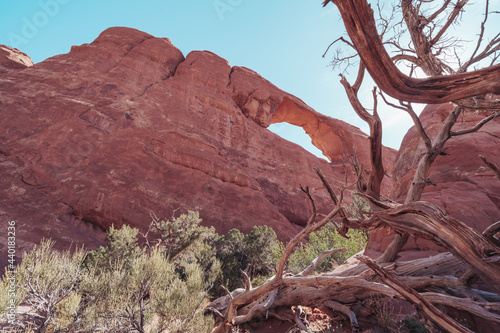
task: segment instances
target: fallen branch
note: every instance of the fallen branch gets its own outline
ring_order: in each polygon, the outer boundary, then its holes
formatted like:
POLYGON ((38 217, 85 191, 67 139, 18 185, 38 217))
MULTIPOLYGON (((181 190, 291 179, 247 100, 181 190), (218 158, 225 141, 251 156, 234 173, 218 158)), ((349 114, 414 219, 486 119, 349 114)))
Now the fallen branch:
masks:
POLYGON ((309 331, 308 326, 309 328, 309 322, 308 324, 307 318, 301 319, 302 315, 306 316, 305 315, 304 311, 303 311, 301 306, 300 305, 291 311, 295 312, 294 313, 294 319, 297 326, 300 330, 307 332, 309 331))
POLYGON ((347 252, 347 248, 343 248, 339 249, 334 249, 326 251, 323 252, 319 254, 317 258, 314 259, 308 267, 301 272, 296 275, 301 277, 308 276, 317 266, 326 256, 332 255, 339 252, 347 252))
POLYGON ((500 221, 499 221, 495 223, 494 223, 487 228, 483 231, 483 236, 487 239, 494 243, 496 245, 500 247, 500 238, 499 240, 496 236, 499 232, 500 234, 500 221))
POLYGON ((340 303, 332 301, 327 301, 323 303, 326 307, 330 308, 335 311, 339 312, 347 316, 349 319, 351 323, 352 332, 354 333, 359 332, 359 325, 356 316, 352 310, 348 307, 340 303))
POLYGON ((357 256, 358 259, 367 265, 379 275, 383 282, 395 290, 408 301, 416 306, 416 307, 426 318, 430 320, 440 328, 448 332, 474 333, 472 331, 453 320, 412 289, 400 281, 385 270, 372 259, 365 256, 357 256))
POLYGON ((476 231, 464 223, 449 216, 438 207, 428 202, 419 201, 402 205, 395 209, 382 212, 373 215, 370 220, 365 222, 365 227, 374 229, 383 225, 387 225, 397 232, 404 233, 408 233, 417 237, 432 240, 437 244, 446 248, 467 265, 484 281, 500 292, 500 265, 487 263, 486 260, 496 254, 500 253, 500 248, 484 237, 476 231))
POLYGON ((272 305, 278 293, 278 289, 276 289, 272 291, 267 299, 264 303, 254 306, 247 314, 235 317, 232 322, 233 325, 239 325, 246 322, 250 321, 254 316, 255 315, 259 313, 264 313, 268 311, 268 310, 272 305))
POLYGON ((498 179, 500 180, 500 167, 494 163, 488 160, 485 156, 481 155, 480 156, 480 157, 485 164, 491 169, 492 169, 498 179))

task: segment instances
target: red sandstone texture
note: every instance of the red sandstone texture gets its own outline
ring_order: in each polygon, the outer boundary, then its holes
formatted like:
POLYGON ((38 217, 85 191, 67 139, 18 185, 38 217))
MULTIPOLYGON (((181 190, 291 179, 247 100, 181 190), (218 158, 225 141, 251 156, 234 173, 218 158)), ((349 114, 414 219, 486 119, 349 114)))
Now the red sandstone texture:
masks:
MULTIPOLYGON (((500 164, 500 119, 495 118, 477 132, 461 136, 452 137, 445 146, 444 154, 437 157, 430 170, 429 180, 433 184, 426 187, 421 200, 431 202, 442 208, 451 216, 464 222, 480 232, 484 231, 489 225, 500 220, 500 182, 494 175, 493 171, 484 164, 479 156, 483 155, 496 164, 500 164)), ((413 177, 416 166, 422 154, 425 150, 425 146, 415 127, 412 127, 404 138, 394 165, 393 177, 395 184, 391 197, 399 201, 403 201, 413 177)), ((452 104, 428 105, 419 117, 431 140, 437 135, 445 119, 452 108, 452 104)), ((428 240, 411 238, 404 248, 407 252, 405 257, 422 256, 419 251, 442 251, 444 250, 428 240)), ((372 234, 368 247, 372 251, 381 251, 387 247, 393 236, 388 236, 389 230, 382 230, 372 234)), ((472 127, 490 113, 486 112, 477 113, 471 112, 466 112, 463 118, 459 119, 453 128, 454 131, 465 129, 472 127)))
MULTIPOLYGON (((318 114, 299 99, 279 89, 253 71, 242 67, 231 67, 227 61, 210 52, 194 50, 185 57, 168 39, 155 37, 130 28, 109 28, 92 43, 73 47, 68 54, 55 56, 32 66, 28 56, 2 45, 0 52, 0 222, 16 221, 19 251, 30 247, 44 237, 55 239, 57 248, 66 248, 72 243, 96 247, 104 241, 106 229, 113 224, 118 227, 125 223, 145 230, 150 223, 152 214, 169 218, 175 209, 199 211, 205 225, 213 225, 221 234, 235 227, 248 233, 254 225, 269 225, 283 241, 294 235, 310 214, 308 202, 299 185, 310 187, 320 210, 325 212, 332 205, 312 168, 319 166, 335 186, 343 184, 346 172, 340 160, 347 161, 355 148, 361 161, 368 165, 367 136, 358 129, 340 121, 318 114), (317 158, 300 147, 281 138, 266 129, 269 123, 286 121, 304 128, 316 144, 333 163, 317 158)), ((385 149, 385 160, 392 161, 396 151, 385 149)), ((385 186, 386 194, 392 186, 389 181, 385 186)), ((2 241, 1 252, 7 248, 2 241)))
POLYGON ((0 73, 8 69, 22 69, 33 65, 31 58, 17 49, 12 48, 8 46, 0 45, 0 73))

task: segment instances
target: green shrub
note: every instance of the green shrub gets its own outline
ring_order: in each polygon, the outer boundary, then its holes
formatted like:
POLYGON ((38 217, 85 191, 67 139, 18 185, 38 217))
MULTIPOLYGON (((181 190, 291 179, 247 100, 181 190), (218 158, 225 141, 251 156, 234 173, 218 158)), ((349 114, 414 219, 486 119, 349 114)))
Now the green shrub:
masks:
MULTIPOLYGON (((347 252, 340 252, 333 255, 322 260, 315 270, 317 272, 323 272, 332 270, 351 256, 361 251, 365 248, 367 240, 367 234, 360 230, 349 230, 348 235, 349 239, 342 237, 336 230, 332 223, 328 223, 320 230, 309 235, 309 242, 300 245, 289 258, 287 269, 294 273, 298 273, 304 269, 321 253, 325 251, 337 248, 347 248, 347 252)), ((281 255, 279 251, 274 252, 281 255)))
POLYGON ((132 261, 143 254, 144 249, 138 246, 138 230, 127 225, 123 225, 120 229, 116 229, 113 224, 107 232, 108 245, 105 247, 102 246, 96 250, 88 252, 83 263, 83 267, 95 267, 99 270, 110 270, 119 262, 130 269, 132 261))
POLYGON ((19 302, 31 307, 30 311, 22 316, 22 320, 27 324, 31 324, 38 332, 43 333, 54 330, 73 327, 77 321, 77 314, 81 306, 80 298, 77 291, 79 281, 83 273, 81 265, 85 254, 83 250, 79 249, 72 253, 68 251, 59 252, 53 249, 54 242, 49 240, 42 240, 40 244, 35 246, 30 252, 24 253, 22 263, 16 267, 16 280, 18 284, 18 292, 19 302))
POLYGON ((402 330, 403 332, 412 333, 429 333, 429 331, 424 323, 416 317, 414 316, 406 316, 402 321, 402 330))
MULTIPOLYGON (((315 272, 321 272, 330 271, 350 257, 361 251, 366 247, 368 236, 366 231, 350 229, 347 234, 349 240, 340 235, 333 224, 329 222, 321 229, 310 234, 307 243, 299 245, 289 259, 287 269, 294 273, 300 272, 304 269, 322 252, 338 248, 347 248, 347 252, 339 252, 332 256, 327 257, 316 267, 315 272)), ((366 213, 371 210, 368 202, 354 191, 351 193, 352 203, 345 210, 355 219, 366 217, 366 213)), ((275 258, 279 258, 285 245, 281 245, 273 251, 275 258)))
MULTIPOLYGON (((155 219, 145 237, 144 246, 139 245, 139 230, 128 226, 117 229, 113 226, 108 230, 108 245, 87 253, 81 249, 59 252, 53 249, 54 242, 45 240, 23 256, 22 263, 16 267, 15 274, 18 287, 16 304, 30 305, 37 310, 19 317, 24 325, 30 325, 38 332, 177 332, 209 332, 213 326, 213 318, 204 318, 202 311, 210 291, 210 296, 219 296, 223 293, 222 284, 231 290, 244 286, 241 270, 246 270, 254 285, 259 285, 273 274, 283 246, 277 239, 276 233, 268 226, 254 226, 248 236, 233 228, 225 237, 217 235, 213 228, 202 227, 198 212, 189 212, 169 221, 155 219)), ((350 231, 351 240, 346 240, 337 234, 333 225, 329 224, 321 230, 310 235, 308 244, 301 247, 290 258, 289 269, 299 271, 306 267, 320 252, 337 247, 348 247, 349 253, 336 255, 333 259, 340 263, 347 257, 363 249, 366 238, 364 234, 356 231, 350 231)), ((7 304, 3 301, 9 290, 5 275, 0 283, 0 313, 5 314, 7 304)), ((332 259, 322 263, 319 270, 327 270, 333 267, 332 259)))
POLYGON ((217 252, 217 258, 220 260, 222 268, 222 275, 217 282, 215 288, 215 294, 220 296, 223 291, 220 287, 222 285, 226 286, 229 290, 244 287, 244 281, 240 270, 244 270, 248 267, 248 274, 251 279, 261 279, 272 274, 277 261, 277 259, 273 251, 279 244, 276 234, 273 229, 267 226, 254 226, 250 234, 245 235, 236 229, 230 230, 226 235, 219 238, 215 245, 217 252))
POLYGON ((170 260, 174 260, 177 256, 186 252, 190 247, 200 245, 203 241, 216 237, 215 228, 213 227, 206 227, 199 225, 202 221, 198 212, 190 211, 186 214, 182 214, 178 217, 173 217, 172 221, 168 220, 154 220, 150 229, 157 244, 161 244, 170 260))
MULTIPOLYGON (((210 246, 190 238, 188 247, 183 236, 177 238, 181 241, 176 243, 182 248, 172 261, 172 247, 166 248, 159 247, 147 248, 138 246, 138 230, 125 225, 120 230, 113 227, 108 231, 108 246, 87 253, 82 250, 58 252, 53 249, 54 242, 45 240, 23 256, 22 263, 15 268, 16 280, 19 285, 17 293, 18 304, 31 306, 30 314, 20 314, 17 319, 25 326, 31 325, 35 331, 43 333, 50 332, 210 332, 213 326, 213 318, 204 318, 202 309, 207 297, 210 281, 205 275, 205 269, 197 261, 204 260, 203 253, 210 257, 210 246), (195 247, 195 243, 201 246, 195 247)), ((9 299, 4 294, 9 292, 5 275, 0 283, 0 299, 9 299)), ((208 277, 212 277, 220 267, 215 260, 208 273, 208 277)), ((2 301, 0 310, 5 314, 6 308, 2 301)))

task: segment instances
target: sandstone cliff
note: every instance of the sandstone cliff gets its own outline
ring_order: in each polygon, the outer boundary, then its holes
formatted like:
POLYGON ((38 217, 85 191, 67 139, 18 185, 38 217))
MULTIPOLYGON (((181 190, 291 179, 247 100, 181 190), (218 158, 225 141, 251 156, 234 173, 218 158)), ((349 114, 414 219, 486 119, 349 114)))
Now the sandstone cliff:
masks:
MULTIPOLYGON (((73 47, 69 53, 52 57, 34 66, 26 55, 8 47, 1 47, 0 52, 0 223, 16 220, 18 245, 23 250, 45 237, 56 239, 59 249, 83 242, 92 248, 103 242, 105 229, 125 223, 144 229, 151 220, 150 213, 169 218, 174 209, 199 210, 205 225, 213 225, 221 234, 235 227, 247 233, 253 225, 269 225, 286 241, 308 218, 310 206, 298 186, 310 186, 321 210, 326 210, 330 202, 313 171, 314 166, 321 168, 333 184, 341 185, 345 178, 342 161, 347 161, 355 148, 361 161, 368 162, 367 136, 353 126, 317 113, 296 97, 282 91, 253 71, 242 67, 231 67, 227 61, 208 51, 193 51, 185 57, 168 39, 155 37, 130 28, 109 28, 92 43, 73 47), (281 138, 266 129, 269 124, 282 121, 302 126, 332 163, 317 158, 300 147, 281 138)), ((385 160, 392 161, 396 151, 385 149, 385 160)), ((385 185, 386 194, 391 188, 390 179, 385 185)))

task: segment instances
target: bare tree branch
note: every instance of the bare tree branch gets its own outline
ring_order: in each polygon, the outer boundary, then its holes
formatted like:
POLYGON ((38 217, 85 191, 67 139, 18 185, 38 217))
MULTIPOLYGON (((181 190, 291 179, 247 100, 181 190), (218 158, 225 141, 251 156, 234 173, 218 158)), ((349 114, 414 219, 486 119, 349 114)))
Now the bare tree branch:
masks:
POLYGON ((467 4, 468 0, 459 0, 454 6, 453 10, 450 14, 446 22, 442 28, 430 42, 431 46, 435 45, 441 38, 449 27, 454 23, 457 17, 463 9, 463 7, 467 4))
POLYGON ((474 333, 465 327, 464 327, 453 320, 425 299, 412 289, 397 279, 380 266, 371 258, 364 256, 358 256, 357 258, 367 265, 378 274, 385 283, 395 290, 410 302, 416 305, 423 315, 434 323, 440 328, 449 332, 453 332, 474 333))
POLYGON ((494 243, 496 245, 500 247, 500 239, 495 236, 500 232, 500 221, 499 221, 495 223, 494 223, 487 228, 483 231, 483 236, 494 243))
POLYGON ((339 312, 345 315, 350 319, 352 330, 353 333, 359 332, 359 326, 355 313, 348 307, 340 303, 332 301, 327 301, 323 303, 326 307, 330 308, 335 311, 339 312))
POLYGON ((482 60, 491 55, 500 49, 500 33, 495 36, 480 54, 476 56, 482 43, 484 38, 485 28, 486 23, 488 19, 489 11, 489 0, 486 0, 485 5, 485 12, 483 21, 481 23, 480 32, 477 41, 476 46, 470 58, 464 65, 459 68, 458 72, 463 72, 467 71, 468 67, 474 63, 482 60), (495 46, 493 45, 498 44, 495 46))
POLYGON ((485 164, 491 169, 492 169, 498 179, 500 180, 500 167, 494 163, 488 160, 485 156, 481 155, 480 156, 480 157, 485 164))
POLYGON ((329 256, 339 252, 347 252, 347 248, 342 248, 338 249, 334 249, 326 251, 324 251, 317 256, 306 269, 296 275, 301 277, 308 276, 326 256, 329 256))
POLYGON ((414 124, 423 140, 425 144, 427 149, 430 150, 432 147, 432 143, 421 123, 419 118, 418 117, 411 104, 412 103, 405 103, 400 101, 400 106, 394 104, 389 102, 387 100, 382 92, 380 92, 380 94, 386 104, 397 109, 403 110, 404 111, 408 113, 412 119, 414 124))
MULTIPOLYGON (((370 131, 370 152, 371 170, 366 191, 368 195, 380 200, 380 191, 382 181, 385 175, 382 157, 382 124, 379 116, 377 112, 377 107, 376 90, 373 91, 374 101, 374 107, 373 114, 370 114, 363 106, 359 100, 357 95, 357 91, 341 74, 341 84, 343 85, 352 107, 359 117, 369 125, 370 131)), ((359 89, 359 88, 358 79, 355 86, 359 89)), ((364 71, 364 66, 359 69, 364 71)))
POLYGON ((497 65, 471 72, 421 79, 417 79, 409 77, 400 72, 385 49, 377 32, 372 10, 365 0, 336 0, 335 5, 339 8, 344 24, 352 42, 368 71, 381 90, 395 99, 421 103, 443 103, 483 94, 500 92, 500 65, 497 65))
POLYGON ((451 136, 458 136, 476 132, 480 129, 486 124, 490 121, 494 119, 498 116, 500 115, 500 112, 496 112, 485 118, 478 123, 473 127, 469 129, 467 129, 456 131, 454 131, 450 132, 451 136))

